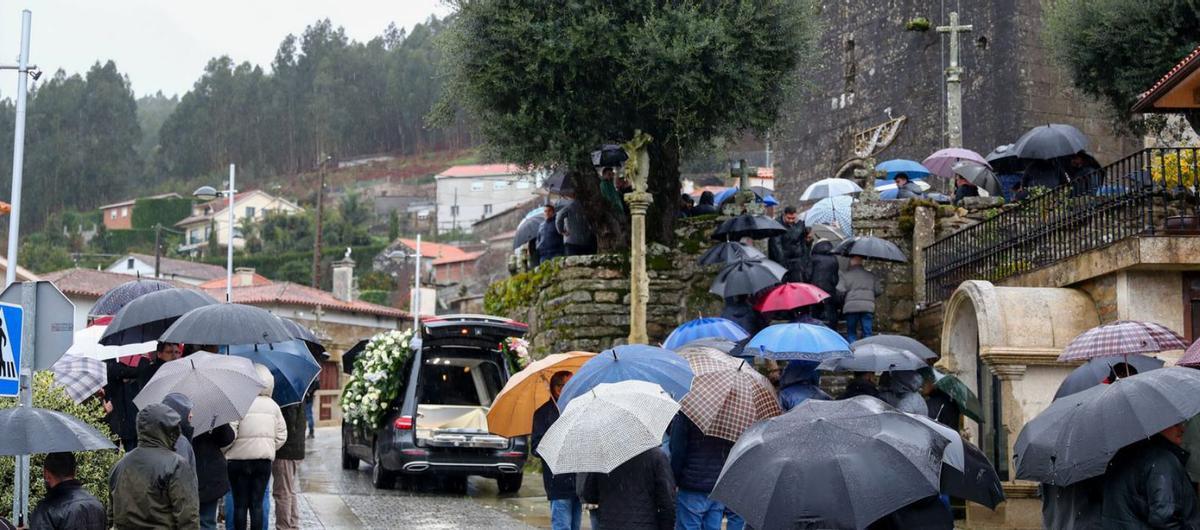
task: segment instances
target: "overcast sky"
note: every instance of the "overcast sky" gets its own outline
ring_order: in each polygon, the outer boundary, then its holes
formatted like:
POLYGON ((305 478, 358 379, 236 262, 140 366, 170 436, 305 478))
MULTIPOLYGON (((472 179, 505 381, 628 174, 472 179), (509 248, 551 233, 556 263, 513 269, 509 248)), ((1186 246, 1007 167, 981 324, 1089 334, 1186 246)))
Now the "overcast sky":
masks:
MULTIPOLYGON (((0 62, 12 63, 19 53, 21 9, 32 10, 31 62, 51 74, 61 68, 70 74, 85 72, 93 63, 110 59, 130 78, 134 92, 140 96, 161 90, 167 94, 182 94, 189 90, 210 58, 229 54, 236 62, 248 61, 268 67, 282 39, 290 33, 299 35, 307 25, 325 17, 344 28, 351 39, 364 41, 380 34, 392 22, 407 29, 433 15, 445 16, 450 9, 438 0, 40 0, 19 0, 0 2, 0 62)), ((12 95, 16 81, 11 71, 0 72, 0 95, 12 95)))

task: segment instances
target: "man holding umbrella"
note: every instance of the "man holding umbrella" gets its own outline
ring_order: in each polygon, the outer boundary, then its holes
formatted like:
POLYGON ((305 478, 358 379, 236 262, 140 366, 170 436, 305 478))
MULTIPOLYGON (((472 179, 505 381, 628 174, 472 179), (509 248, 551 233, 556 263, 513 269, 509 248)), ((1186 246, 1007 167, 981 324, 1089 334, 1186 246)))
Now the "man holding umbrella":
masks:
POLYGON ((539 264, 553 258, 564 255, 565 251, 563 236, 558 231, 555 226, 556 207, 551 203, 546 203, 543 209, 543 214, 546 220, 539 229, 536 241, 536 250, 539 264))
POLYGON ((1123 448, 1111 461, 1105 482, 1102 521, 1104 528, 1200 528, 1200 512, 1197 508, 1196 490, 1190 481, 1184 465, 1189 455, 1182 447, 1184 424, 1180 423, 1167 428, 1149 439, 1123 448))
MULTIPOLYGON (((543 459, 542 466, 542 475, 544 488, 551 505, 551 529, 556 530, 579 530, 582 523, 582 506, 576 494, 575 475, 571 473, 554 475, 543 459)), ((554 373, 550 378, 549 383, 551 399, 536 410, 533 416, 533 426, 530 443, 531 453, 537 454, 538 447, 546 432, 560 416, 557 402, 563 388, 573 374, 565 370, 554 373)))
POLYGON ((787 231, 783 234, 769 238, 768 255, 770 259, 786 267, 788 272, 784 279, 785 282, 806 282, 809 254, 807 243, 807 230, 803 221, 799 220, 799 214, 795 206, 787 206, 778 221, 787 231))
POLYGON ((678 488, 676 496, 676 528, 684 530, 721 530, 723 518, 728 518, 726 530, 741 530, 745 523, 739 516, 725 508, 720 502, 710 499, 709 495, 716 483, 734 442, 714 436, 705 435, 695 423, 681 412, 673 420, 669 432, 670 462, 675 482, 678 488))

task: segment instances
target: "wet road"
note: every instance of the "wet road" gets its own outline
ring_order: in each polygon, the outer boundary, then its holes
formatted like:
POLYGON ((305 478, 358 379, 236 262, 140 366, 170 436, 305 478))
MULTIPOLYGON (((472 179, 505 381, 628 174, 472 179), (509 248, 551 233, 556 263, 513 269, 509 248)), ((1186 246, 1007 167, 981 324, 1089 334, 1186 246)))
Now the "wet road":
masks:
POLYGON ((418 490, 377 490, 370 484, 370 467, 362 463, 357 471, 345 471, 340 468, 340 431, 337 427, 317 428, 317 438, 309 441, 301 472, 301 487, 304 497, 301 503, 302 524, 305 529, 382 529, 405 528, 440 529, 476 528, 504 529, 548 528, 549 524, 548 504, 543 493, 540 476, 527 474, 520 492, 515 495, 499 495, 494 480, 473 477, 468 481, 466 493, 450 491, 438 486, 428 485, 418 490))

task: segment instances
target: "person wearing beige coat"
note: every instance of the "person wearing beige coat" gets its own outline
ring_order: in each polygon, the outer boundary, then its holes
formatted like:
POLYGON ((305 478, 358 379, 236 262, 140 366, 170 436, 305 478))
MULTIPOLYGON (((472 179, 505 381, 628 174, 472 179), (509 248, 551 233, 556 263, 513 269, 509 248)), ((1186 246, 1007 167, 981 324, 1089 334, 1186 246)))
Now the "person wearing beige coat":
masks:
POLYGON ((246 415, 239 421, 230 424, 236 433, 235 441, 224 450, 233 497, 234 511, 232 526, 235 530, 262 530, 268 522, 263 520, 262 504, 271 475, 273 459, 277 450, 285 444, 288 436, 286 423, 279 407, 271 398, 274 380, 269 370, 261 364, 255 364, 255 369, 259 377, 266 385, 255 399, 246 415))

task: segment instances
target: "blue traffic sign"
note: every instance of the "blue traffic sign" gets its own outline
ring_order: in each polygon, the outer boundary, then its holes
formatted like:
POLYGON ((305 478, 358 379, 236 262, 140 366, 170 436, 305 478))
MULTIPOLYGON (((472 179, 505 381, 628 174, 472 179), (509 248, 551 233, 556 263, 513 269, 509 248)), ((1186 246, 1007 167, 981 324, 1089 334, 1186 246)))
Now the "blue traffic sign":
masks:
POLYGON ((19 372, 21 364, 21 355, 23 312, 21 306, 0 303, 0 396, 16 397, 19 392, 19 372))

